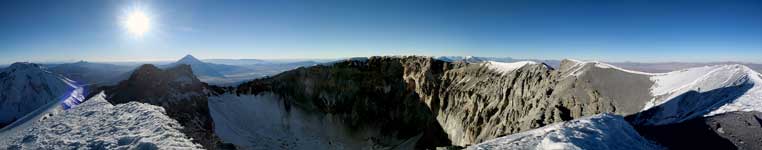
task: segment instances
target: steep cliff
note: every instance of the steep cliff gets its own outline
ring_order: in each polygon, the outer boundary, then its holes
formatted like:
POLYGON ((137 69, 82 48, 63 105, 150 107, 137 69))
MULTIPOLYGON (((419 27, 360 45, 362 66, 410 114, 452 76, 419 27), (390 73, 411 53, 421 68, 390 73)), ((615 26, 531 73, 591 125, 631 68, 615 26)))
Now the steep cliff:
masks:
MULTIPOLYGON (((234 89, 230 88, 224 88, 218 90, 236 94, 240 97, 244 95, 275 95, 270 98, 280 102, 284 117, 293 117, 302 112, 311 114, 318 118, 328 118, 343 125, 337 126, 329 126, 330 130, 357 135, 359 139, 368 139, 364 142, 335 139, 329 134, 337 134, 330 132, 314 136, 324 137, 334 142, 325 142, 321 145, 314 148, 334 149, 329 144, 341 145, 345 148, 353 149, 374 147, 382 149, 387 148, 398 148, 408 143, 419 148, 450 145, 449 142, 426 105, 419 100, 419 95, 402 79, 404 68, 400 58, 388 57, 374 57, 366 60, 360 60, 344 61, 329 65, 322 65, 288 71, 270 78, 256 80, 242 84, 234 89)), ((235 99, 224 95, 211 97, 221 102, 235 99)), ((284 139, 303 139, 308 138, 295 135, 289 135, 284 139)), ((282 140, 283 145, 288 148, 296 148, 287 145, 294 140, 282 140)), ((264 122, 256 122, 249 125, 267 127, 264 122)), ((243 101, 262 101, 262 98, 252 97, 243 101)), ((270 138, 280 138, 281 135, 259 135, 270 138)), ((281 125, 273 121, 284 128, 290 128, 290 124, 281 125)), ((316 122, 314 126, 323 126, 316 122)), ((209 104, 216 107, 218 104, 209 104)))
POLYGON ((583 63, 571 60, 562 61, 560 69, 555 70, 544 64, 520 62, 504 64, 494 62, 480 63, 457 63, 452 64, 426 58, 407 58, 403 61, 406 67, 404 78, 407 82, 412 83, 422 99, 436 116, 438 121, 443 127, 454 145, 464 146, 505 135, 540 127, 549 124, 601 113, 613 113, 623 115, 637 113, 649 98, 648 87, 652 84, 645 75, 635 74, 614 68, 597 66, 593 63, 583 63))

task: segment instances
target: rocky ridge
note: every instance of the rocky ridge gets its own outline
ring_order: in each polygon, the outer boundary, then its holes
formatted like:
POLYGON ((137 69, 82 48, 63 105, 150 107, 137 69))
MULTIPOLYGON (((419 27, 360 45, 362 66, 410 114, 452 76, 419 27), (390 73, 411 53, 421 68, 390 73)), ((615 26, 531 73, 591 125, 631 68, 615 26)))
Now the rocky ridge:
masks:
POLYGON ((214 149, 221 145, 219 138, 213 133, 213 123, 207 103, 207 93, 206 84, 200 81, 193 73, 192 69, 189 65, 181 64, 181 65, 163 70, 153 65, 143 65, 134 71, 130 78, 121 82, 116 85, 97 88, 96 91, 105 91, 108 101, 114 104, 121 104, 135 101, 163 107, 169 117, 176 120, 185 127, 180 131, 193 138, 193 142, 198 143, 208 149, 214 149))

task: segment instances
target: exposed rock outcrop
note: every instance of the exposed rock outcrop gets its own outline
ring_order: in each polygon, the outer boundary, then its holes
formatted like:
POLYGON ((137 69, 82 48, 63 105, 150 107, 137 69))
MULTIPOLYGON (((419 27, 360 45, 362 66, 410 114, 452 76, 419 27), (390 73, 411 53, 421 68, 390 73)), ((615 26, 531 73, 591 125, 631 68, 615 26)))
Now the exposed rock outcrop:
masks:
POLYGON ((102 87, 101 89, 105 90, 108 101, 114 104, 120 104, 134 101, 146 103, 163 107, 166 111, 168 116, 176 120, 185 127, 180 131, 193 138, 193 142, 199 143, 208 149, 213 149, 221 144, 220 139, 213 133, 213 122, 210 116, 207 101, 207 91, 206 86, 203 82, 199 81, 193 73, 189 65, 179 65, 175 67, 164 70, 160 69, 153 65, 142 65, 132 73, 129 79, 121 82, 117 85, 108 87, 102 87))
POLYGON ((762 112, 730 112, 713 116, 694 119, 675 124, 655 126, 636 126, 637 130, 645 137, 652 140, 657 141, 661 144, 671 149, 762 149, 762 112))
MULTIPOLYGON (((240 95, 249 94, 255 95, 269 93, 277 95, 284 104, 285 111, 291 111, 297 109, 325 117, 337 119, 344 123, 347 128, 334 130, 347 130, 342 132, 359 133, 367 131, 379 130, 381 134, 365 138, 376 139, 369 144, 381 148, 394 148, 399 146, 406 140, 416 137, 412 142, 419 148, 430 148, 434 146, 445 146, 450 144, 439 125, 425 104, 419 100, 419 95, 402 78, 404 68, 400 58, 386 57, 374 57, 367 60, 359 60, 339 62, 331 65, 322 65, 288 71, 270 78, 256 80, 242 84, 234 89, 230 88, 223 88, 217 90, 240 95)), ((363 145, 356 143, 333 143, 348 145, 363 145)), ((346 147, 351 149, 360 147, 346 147)))

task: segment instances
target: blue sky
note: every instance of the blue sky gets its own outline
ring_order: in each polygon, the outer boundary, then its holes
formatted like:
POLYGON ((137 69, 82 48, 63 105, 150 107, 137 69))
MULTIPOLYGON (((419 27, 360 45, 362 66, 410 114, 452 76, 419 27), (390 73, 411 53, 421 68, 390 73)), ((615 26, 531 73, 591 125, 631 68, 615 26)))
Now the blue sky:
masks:
POLYGON ((700 62, 713 61, 741 61, 762 63, 762 1, 723 1, 719 0, 651 1, 641 0, 623 1, 575 0, 543 1, 458 1, 438 0, 434 1, 358 0, 335 1, 331 0, 215 1, 195 0, 154 1, 77 0, 69 1, 0 1, 0 64, 18 61, 73 61, 77 60, 100 61, 161 60, 177 59, 189 53, 201 58, 328 58, 379 55, 465 55, 547 59, 569 58, 610 61, 639 61, 643 62, 684 61, 700 62), (151 19, 150 29, 141 37, 130 35, 121 23, 127 11, 133 8, 141 8, 151 19))

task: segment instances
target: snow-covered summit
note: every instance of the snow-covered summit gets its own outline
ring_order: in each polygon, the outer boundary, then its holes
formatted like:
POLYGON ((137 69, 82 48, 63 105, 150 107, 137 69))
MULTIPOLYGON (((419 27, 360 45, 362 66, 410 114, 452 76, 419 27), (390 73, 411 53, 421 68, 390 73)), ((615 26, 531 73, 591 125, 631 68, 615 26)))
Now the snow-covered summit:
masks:
POLYGON ((626 121, 620 116, 608 114, 600 114, 594 116, 548 125, 544 127, 502 137, 498 138, 474 145, 468 148, 477 150, 490 149, 576 149, 574 150, 589 149, 606 150, 610 149, 625 150, 636 150, 663 149, 663 148, 650 142, 644 138, 626 121))
POLYGON ((762 75, 743 65, 717 65, 692 68, 660 74, 652 75, 651 80, 655 82, 651 89, 651 92, 655 98, 645 105, 644 111, 651 111, 645 114, 652 119, 640 121, 644 124, 657 125, 675 123, 703 116, 709 116, 734 111, 762 111, 762 75))
POLYGON ((174 120, 166 116, 163 108, 143 103, 133 102, 114 106, 105 99, 105 93, 99 93, 77 107, 29 124, 22 130, 11 130, 1 133, 4 138, 0 139, 0 148, 5 149, 201 149, 200 145, 192 143, 190 139, 180 131, 183 127, 174 120))
POLYGON ((52 102, 56 102, 69 94, 77 88, 75 82, 56 74, 50 72, 46 70, 40 65, 29 63, 14 63, 13 65, 0 71, 0 126, 8 124, 37 109, 44 105, 52 102))
POLYGON ((509 63, 492 61, 488 61, 482 64, 486 65, 485 66, 504 75, 509 73, 524 66, 534 64, 538 64, 537 62, 531 61, 522 61, 509 63))
POLYGON ((564 73, 567 73, 567 76, 578 76, 588 70, 585 70, 592 67, 605 69, 609 68, 621 71, 635 74, 648 75, 653 75, 655 74, 643 72, 630 70, 621 68, 610 64, 598 61, 584 61, 572 59, 564 59, 561 64, 562 66, 561 68, 565 69, 564 73))

